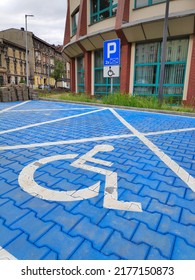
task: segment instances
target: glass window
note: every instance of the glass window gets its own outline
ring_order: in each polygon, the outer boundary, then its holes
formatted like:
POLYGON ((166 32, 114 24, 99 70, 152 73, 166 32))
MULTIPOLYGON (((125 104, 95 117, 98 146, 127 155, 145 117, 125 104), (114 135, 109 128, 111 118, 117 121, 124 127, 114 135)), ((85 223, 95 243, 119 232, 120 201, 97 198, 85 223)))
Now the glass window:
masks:
POLYGON ((95 23, 107 18, 111 17, 116 15, 118 3, 118 0, 91 0, 91 23, 95 23))
MULTIPOLYGON (((161 42, 153 42, 155 43, 138 44, 136 45, 135 64, 134 94, 145 95, 158 94, 159 81, 161 62, 161 42)), ((171 40, 167 42, 166 58, 165 65, 165 72, 163 90, 164 94, 171 95, 181 95, 182 97, 185 75, 186 63, 187 59, 188 49, 188 39, 183 39, 179 40, 171 40)))
MULTIPOLYGON (((94 70, 95 86, 94 84, 95 90, 94 88, 95 94, 109 94, 111 91, 111 79, 109 78, 104 78, 103 75, 103 50, 98 50, 96 51, 95 52, 95 66, 94 70)), ((113 78, 113 91, 115 92, 119 92, 120 90, 120 79, 118 76, 117 78, 113 78)))
POLYGON ((84 83, 85 85, 84 78, 84 57, 82 56, 80 57, 78 57, 77 60, 77 80, 78 92, 81 93, 85 92, 85 87, 84 83))
POLYGON ((72 36, 74 36, 76 34, 78 25, 79 11, 79 9, 78 9, 73 13, 72 18, 72 36))
POLYGON ((3 76, 1 74, 0 79, 0 86, 3 86, 4 82, 3 76))
POLYGON ((135 0, 135 8, 137 8, 149 6, 160 3, 165 2, 167 1, 165 0, 135 0))

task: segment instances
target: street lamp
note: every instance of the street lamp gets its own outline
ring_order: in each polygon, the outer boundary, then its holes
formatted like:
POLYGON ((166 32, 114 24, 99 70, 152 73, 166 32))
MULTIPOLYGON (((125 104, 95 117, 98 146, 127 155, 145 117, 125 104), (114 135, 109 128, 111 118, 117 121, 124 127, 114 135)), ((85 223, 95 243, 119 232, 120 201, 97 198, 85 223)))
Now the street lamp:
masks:
POLYGON ((28 37, 27 22, 27 18, 30 17, 34 17, 34 15, 25 15, 25 23, 26 39, 26 79, 27 87, 29 87, 29 73, 28 58, 28 37))
POLYGON ((166 0, 166 5, 165 18, 164 23, 163 40, 162 45, 161 62, 160 74, 159 87, 158 96, 159 104, 162 105, 163 99, 163 87, 164 79, 165 69, 166 51, 167 38, 168 32, 168 26, 169 8, 169 1, 171 0, 166 0))

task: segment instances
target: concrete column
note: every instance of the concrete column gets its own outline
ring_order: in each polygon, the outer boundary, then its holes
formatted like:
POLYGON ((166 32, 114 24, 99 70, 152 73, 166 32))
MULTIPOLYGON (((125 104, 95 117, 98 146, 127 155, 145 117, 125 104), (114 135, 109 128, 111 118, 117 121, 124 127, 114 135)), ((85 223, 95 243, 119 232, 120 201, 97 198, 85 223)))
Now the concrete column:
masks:
POLYGON ((76 92, 76 63, 75 58, 73 58, 71 59, 70 68, 71 78, 71 82, 70 89, 71 87, 71 92, 76 92))
POLYGON ((129 93, 130 76, 130 72, 131 54, 131 44, 127 42, 128 43, 122 44, 121 49, 121 68, 120 85, 120 89, 121 93, 129 93))
POLYGON ((85 78, 85 93, 91 95, 92 91, 92 85, 91 81, 92 75, 91 76, 92 66, 92 59, 91 52, 86 51, 84 55, 84 62, 85 78))
POLYGON ((187 95, 187 104, 189 104, 195 106, 195 35, 194 33, 193 43, 192 52, 191 61, 189 77, 189 81, 187 95))
POLYGON ((120 85, 120 89, 121 93, 129 93, 130 73, 131 50, 131 44, 129 44, 124 33, 122 29, 122 26, 123 22, 128 22, 129 20, 130 5, 130 1, 128 0, 122 0, 118 2, 118 6, 116 18, 115 28, 118 38, 120 38, 121 42, 121 66, 120 85))

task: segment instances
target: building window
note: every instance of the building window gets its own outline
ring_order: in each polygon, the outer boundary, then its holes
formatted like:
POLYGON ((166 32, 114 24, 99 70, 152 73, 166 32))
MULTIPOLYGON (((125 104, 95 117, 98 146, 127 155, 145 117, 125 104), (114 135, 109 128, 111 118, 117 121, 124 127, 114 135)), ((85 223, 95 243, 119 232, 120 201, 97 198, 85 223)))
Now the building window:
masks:
POLYGON ((84 57, 82 56, 80 57, 78 57, 77 60, 77 78, 78 92, 80 93, 84 93, 85 91, 84 73, 84 57))
POLYGON ((118 3, 118 0, 104 0, 106 1, 100 0, 91 0, 91 24, 98 22, 102 20, 116 15, 118 3))
MULTIPOLYGON (((158 95, 161 61, 161 48, 162 50, 161 42, 152 42, 154 43, 138 44, 136 45, 135 66, 134 94, 141 95, 158 95)), ((188 39, 183 39, 179 40, 171 40, 167 42, 167 48, 165 66, 165 72, 163 88, 163 92, 165 96, 183 96, 183 91, 186 65, 188 50, 188 39)))
POLYGON ((72 36, 74 36, 76 34, 78 25, 79 13, 79 8, 75 9, 77 10, 72 14, 72 36))
POLYGON ((3 76, 1 74, 0 79, 0 86, 3 86, 4 82, 3 76))
MULTIPOLYGON (((111 93, 111 79, 109 78, 104 78, 103 75, 103 50, 98 50, 96 51, 95 52, 95 57, 94 80, 95 78, 94 85, 94 90, 95 94, 107 94, 111 93)), ((113 78, 113 91, 115 92, 119 92, 120 90, 120 79, 118 76, 117 78, 113 78)))
POLYGON ((135 8, 139 8, 149 6, 160 3, 166 2, 166 0, 135 0, 135 8))

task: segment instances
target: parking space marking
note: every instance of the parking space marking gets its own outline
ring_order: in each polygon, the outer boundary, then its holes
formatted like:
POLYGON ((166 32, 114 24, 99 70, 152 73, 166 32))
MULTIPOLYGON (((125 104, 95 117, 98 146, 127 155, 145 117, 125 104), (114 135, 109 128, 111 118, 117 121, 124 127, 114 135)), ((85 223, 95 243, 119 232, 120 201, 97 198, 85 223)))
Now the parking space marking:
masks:
POLYGON ((91 111, 90 112, 86 112, 84 113, 71 116, 61 118, 57 119, 44 122, 42 122, 34 124, 24 126, 16 128, 3 131, 0 131, 0 135, 5 134, 12 132, 23 130, 29 128, 35 127, 47 124, 49 124, 62 121, 64 120, 80 117, 86 115, 92 114, 98 112, 105 110, 106 110, 104 107, 103 109, 91 111))
POLYGON ((109 109, 117 119, 121 121, 121 123, 125 126, 137 137, 153 152, 157 155, 159 159, 165 163, 184 183, 189 186, 194 193, 195 191, 195 178, 193 177, 185 170, 184 169, 161 150, 153 143, 148 139, 141 133, 137 130, 131 125, 123 118, 113 109, 109 109))
POLYGON ((19 104, 6 108, 0 111, 0 113, 2 113, 12 110, 14 108, 24 105, 29 102, 31 101, 26 101, 24 102, 23 102, 19 104))
POLYGON ((110 140, 126 138, 135 137, 134 135, 130 134, 122 134, 124 135, 119 135, 107 136, 99 137, 87 138, 71 140, 62 141, 50 142, 39 143, 31 144, 18 145, 10 146, 0 146, 0 150, 9 150, 24 149, 40 147, 45 147, 50 146, 61 145, 76 144, 88 142, 94 142, 99 141, 110 140))
MULTIPOLYGON (((86 138, 70 140, 61 141, 49 142, 38 143, 30 144, 25 144, 10 146, 0 146, 0 150, 11 150, 24 149, 41 147, 45 147, 59 145, 65 145, 82 143, 89 142, 104 141, 108 140, 121 139, 125 139, 133 137, 137 137, 133 134, 124 134, 120 135, 106 136, 98 137, 86 138)), ((195 128, 185 128, 183 129, 170 130, 160 131, 154 132, 144 133, 141 135, 148 136, 158 135, 169 134, 173 133, 182 132, 195 131, 195 128)))
POLYGON ((195 194, 181 177, 188 181, 190 174, 194 177, 194 120, 160 117, 153 114, 147 118, 141 113, 135 114, 128 110, 122 112, 115 108, 112 112, 109 108, 99 107, 78 108, 79 105, 75 105, 40 102, 35 101, 24 107, 16 108, 14 115, 12 110, 5 112, 5 120, 12 116, 13 124, 4 129, 15 128, 19 125, 33 124, 30 112, 36 112, 34 122, 36 127, 39 120, 43 122, 62 117, 80 113, 90 113, 96 109, 107 109, 101 113, 94 114, 51 125, 46 125, 41 127, 3 135, 0 150, 9 152, 2 152, 1 171, 0 175, 2 180, 0 209, 2 221, 0 226, 1 230, 0 260, 25 259, 98 259, 191 259, 195 257, 194 234, 195 225, 194 218, 195 213, 194 202, 195 194), (45 190, 51 191, 51 201, 43 200, 42 193, 37 193, 33 181, 45 190), (18 176, 22 173, 24 186, 30 190, 23 192, 18 181, 18 176), (69 195, 70 201, 54 201, 57 198, 63 199, 63 192, 69 195), (102 151, 96 157, 95 153, 101 147, 111 151, 102 151), (23 116, 28 119, 29 123, 22 123, 23 116), (181 175, 181 170, 190 172, 181 175), (44 114, 51 116, 41 119, 44 114), (21 137, 29 139, 21 142, 21 137), (63 135, 65 125, 67 134, 63 135), (67 110, 71 113, 62 112, 67 110))
POLYGON ((0 246, 0 260, 16 260, 16 258, 11 254, 0 246))
POLYGON ((9 112, 37 112, 52 111, 67 111, 82 110, 80 111, 84 110, 88 110, 97 109, 97 107, 91 107, 89 108, 68 108, 64 109, 60 108, 56 109, 34 109, 18 110, 13 110, 9 112))
MULTIPOLYGON (((63 191, 52 190, 41 186, 42 185, 37 184, 34 178, 34 174, 39 167, 45 164, 50 163, 54 161, 70 159, 75 159, 79 154, 64 154, 66 155, 61 155, 46 157, 39 160, 31 163, 22 169, 19 175, 18 180, 20 187, 25 191, 31 195, 37 197, 41 199, 52 201, 60 201, 67 202, 78 201, 93 198, 99 195, 100 185, 101 182, 99 181, 89 187, 80 189, 79 190, 63 191)), ((114 150, 114 147, 110 145, 96 145, 93 149, 88 152, 73 162, 72 162, 71 166, 96 173, 105 175, 105 182, 104 199, 103 206, 110 209, 123 210, 137 212, 142 212, 142 207, 141 203, 135 202, 127 202, 118 200, 118 175, 117 173, 101 167, 94 167, 88 163, 94 163, 109 167, 110 167, 114 164, 111 162, 95 158, 94 157, 97 153, 102 152, 109 152, 114 150)))
POLYGON ((164 134, 175 133, 182 132, 195 131, 195 128, 186 128, 182 129, 168 130, 163 131, 151 132, 147 133, 143 133, 144 136, 148 136, 159 135, 164 134))

